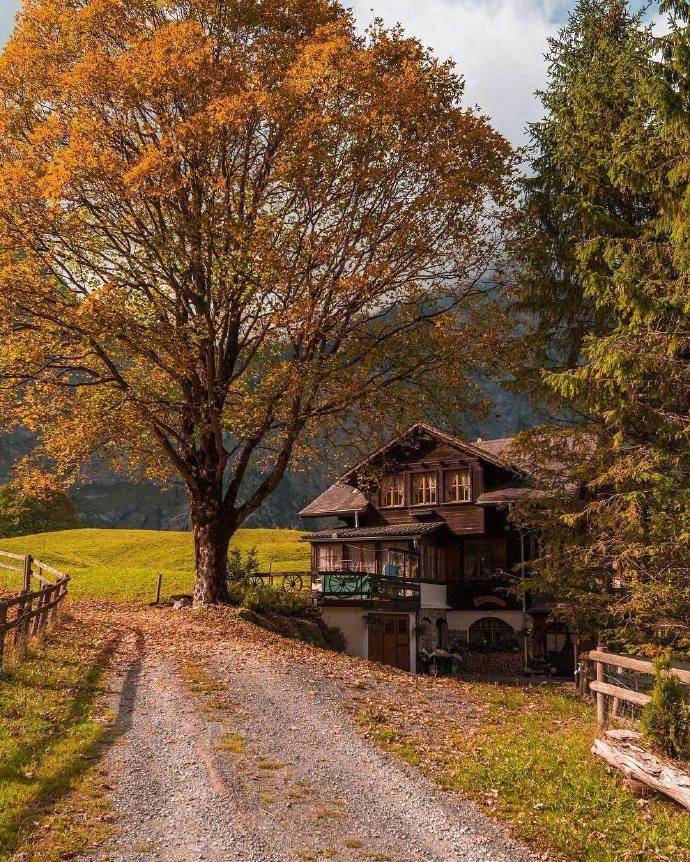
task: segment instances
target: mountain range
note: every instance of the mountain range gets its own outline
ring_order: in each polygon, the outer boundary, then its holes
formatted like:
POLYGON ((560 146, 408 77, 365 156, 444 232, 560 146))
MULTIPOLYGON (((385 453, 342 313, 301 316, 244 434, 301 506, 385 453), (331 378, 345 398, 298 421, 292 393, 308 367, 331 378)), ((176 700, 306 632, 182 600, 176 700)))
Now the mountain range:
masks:
MULTIPOLYGON (((119 476, 101 467, 94 467, 89 473, 89 481, 71 489, 69 494, 75 505, 84 526, 116 528, 167 530, 189 530, 189 514, 183 486, 177 483, 163 490, 151 482, 119 476)), ((331 459, 325 459, 323 464, 311 470, 307 476, 289 471, 276 490, 248 520, 244 527, 304 527, 296 513, 327 487, 339 474, 341 467, 331 459)), ((462 423, 466 438, 472 440, 480 436, 486 439, 509 436, 534 424, 534 417, 525 399, 508 392, 493 384, 487 384, 486 389, 494 406, 490 416, 483 420, 470 419, 462 423)), ((12 466, 32 448, 33 436, 25 431, 17 431, 5 436, 0 445, 0 482, 8 482, 12 466)), ((256 473, 249 480, 258 478, 256 473)))

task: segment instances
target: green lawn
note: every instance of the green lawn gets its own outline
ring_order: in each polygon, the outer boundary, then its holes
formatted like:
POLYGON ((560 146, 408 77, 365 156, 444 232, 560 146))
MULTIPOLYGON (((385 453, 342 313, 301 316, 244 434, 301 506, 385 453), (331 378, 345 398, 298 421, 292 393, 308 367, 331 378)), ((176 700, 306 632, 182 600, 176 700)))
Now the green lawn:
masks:
POLYGON ((621 783, 621 774, 594 757, 589 750, 598 731, 594 707, 578 698, 572 689, 550 685, 519 688, 503 685, 459 682, 457 692, 462 720, 459 724, 448 720, 449 696, 437 703, 430 697, 423 714, 428 728, 420 733, 410 727, 408 705, 374 697, 355 717, 373 741, 422 770, 443 787, 473 798, 492 816, 511 823, 514 835, 538 848, 555 850, 557 857, 582 862, 690 862, 690 813, 660 796, 641 805, 621 783))
MULTIPOLYGON (((193 584, 194 554, 192 535, 186 532, 135 530, 77 529, 0 540, 0 550, 31 554, 71 576, 70 593, 76 597, 127 599, 153 599, 158 572, 163 574, 163 596, 191 590, 193 584)), ((309 569, 309 545, 298 541, 305 533, 296 530, 274 529, 240 529, 231 543, 244 553, 255 546, 258 552, 261 570, 267 572, 271 564, 273 571, 301 571, 309 569)), ((18 586, 18 579, 8 572, 0 570, 0 585, 14 589, 18 586)))
POLYGON ((106 831, 107 807, 98 773, 91 768, 107 731, 107 716, 98 701, 103 689, 102 675, 117 644, 117 636, 92 625, 89 637, 85 638, 83 624, 63 615, 61 625, 41 642, 35 642, 23 661, 0 676, 0 862, 22 859, 26 862, 56 862, 73 857, 104 836, 106 831))

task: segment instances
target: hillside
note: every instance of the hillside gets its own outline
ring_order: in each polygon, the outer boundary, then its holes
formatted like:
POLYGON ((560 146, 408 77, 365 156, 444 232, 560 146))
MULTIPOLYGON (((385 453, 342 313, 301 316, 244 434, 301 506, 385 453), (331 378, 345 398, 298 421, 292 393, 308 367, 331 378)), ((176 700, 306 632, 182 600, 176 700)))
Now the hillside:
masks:
MULTIPOLYGON (((158 572, 163 574, 163 596, 192 591, 194 564, 193 540, 190 533, 173 531, 115 530, 87 528, 0 540, 0 549, 17 553, 30 553, 73 577, 69 592, 76 597, 153 599, 158 572)), ((232 544, 244 553, 256 546, 262 571, 296 571, 309 569, 309 545, 298 540, 305 534, 298 531, 274 529, 243 529, 238 531, 232 544)), ((0 586, 16 588, 13 574, 1 573, 0 586)))
MULTIPOLYGON (((70 489, 69 494, 76 507, 82 524, 89 527, 146 529, 151 530, 186 530, 190 527, 187 502, 182 483, 176 483, 164 491, 151 482, 118 475, 96 459, 87 469, 88 481, 70 489)), ((297 514, 300 509, 322 492, 339 470, 325 459, 324 470, 312 470, 308 477, 289 472, 268 500, 247 520, 247 527, 274 527, 299 528, 303 526, 297 514)), ((22 430, 6 434, 0 441, 0 484, 9 482, 13 465, 32 450, 34 439, 30 433, 22 430)), ((249 484, 257 484, 258 472, 250 471, 249 484)))
MULTIPOLYGON (((153 483, 116 475, 96 460, 88 470, 89 481, 69 491, 83 525, 90 527, 125 528, 144 530, 189 530, 188 507, 183 487, 178 482, 164 492, 153 483)), ((276 490, 247 521, 247 527, 302 528, 297 512, 328 486, 337 476, 343 466, 325 455, 322 466, 311 470, 307 477, 289 471, 276 490)), ((523 397, 516 396, 491 381, 482 381, 482 387, 493 406, 488 415, 481 420, 468 418, 464 425, 464 434, 469 440, 481 436, 487 439, 512 435, 534 423, 534 417, 523 397)), ((0 483, 7 482, 13 465, 31 450, 34 438, 26 431, 18 431, 3 436, 0 447, 0 483)), ((254 470, 248 478, 251 485, 256 483, 259 475, 254 470)))

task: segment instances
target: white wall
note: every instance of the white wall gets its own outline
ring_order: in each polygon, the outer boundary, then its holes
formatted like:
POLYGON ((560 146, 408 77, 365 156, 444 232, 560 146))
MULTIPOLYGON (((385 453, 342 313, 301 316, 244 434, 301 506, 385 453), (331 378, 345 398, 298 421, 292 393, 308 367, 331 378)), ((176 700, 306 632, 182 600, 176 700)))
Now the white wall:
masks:
POLYGON ((422 613, 425 608, 436 609, 448 609, 447 598, 447 588, 445 584, 428 583, 422 582, 420 586, 421 588, 421 607, 422 613))
POLYGON ((321 612, 326 625, 338 627, 345 637, 348 654, 368 659, 368 632, 363 620, 366 610, 360 607, 324 607, 321 612))

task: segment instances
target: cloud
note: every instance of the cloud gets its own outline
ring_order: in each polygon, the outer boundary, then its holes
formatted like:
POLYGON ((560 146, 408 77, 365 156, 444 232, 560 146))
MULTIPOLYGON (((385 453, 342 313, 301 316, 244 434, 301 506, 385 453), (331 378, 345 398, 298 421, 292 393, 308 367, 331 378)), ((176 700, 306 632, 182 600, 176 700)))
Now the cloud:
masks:
POLYGON ((573 4, 546 0, 350 0, 359 24, 364 27, 375 15, 381 17, 388 26, 400 22, 409 34, 415 36, 442 58, 452 57, 466 82, 466 103, 479 105, 483 112, 491 117, 496 128, 516 144, 523 143, 525 124, 540 117, 540 105, 533 92, 545 83, 546 71, 543 59, 548 37, 554 34, 565 17, 565 10, 573 4))

